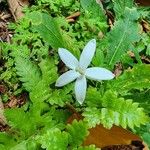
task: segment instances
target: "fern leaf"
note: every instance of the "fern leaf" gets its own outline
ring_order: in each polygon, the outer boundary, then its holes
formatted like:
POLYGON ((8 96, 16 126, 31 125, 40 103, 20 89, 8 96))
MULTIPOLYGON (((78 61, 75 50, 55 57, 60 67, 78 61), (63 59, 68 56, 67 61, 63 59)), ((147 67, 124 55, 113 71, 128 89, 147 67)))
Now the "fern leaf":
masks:
POLYGON ((0 149, 3 150, 10 150, 11 147, 16 144, 15 138, 7 133, 3 132, 0 132, 0 149))
POLYGON ((62 131, 58 129, 58 128, 53 128, 49 130, 48 129, 47 133, 43 134, 45 135, 39 136, 38 135, 37 140, 40 145, 41 143, 41 147, 44 149, 51 150, 66 150, 68 145, 68 139, 69 139, 68 135, 69 137, 68 133, 64 132, 65 131, 61 132, 62 131))
POLYGON ((83 141, 88 134, 88 129, 87 124, 84 123, 86 122, 81 121, 77 122, 79 121, 75 120, 71 123, 73 124, 68 124, 66 128, 67 128, 68 133, 70 134, 70 138, 69 142, 72 147, 76 147, 81 145, 83 142, 83 141))
POLYGON ((26 114, 22 108, 16 108, 14 109, 6 109, 5 111, 5 115, 8 120, 8 123, 12 128, 17 130, 18 131, 19 131, 22 136, 23 137, 27 137, 33 134, 36 128, 34 121, 31 117, 29 113, 27 112, 26 114))
POLYGON ((32 102, 43 102, 50 98, 51 93, 50 92, 50 88, 48 84, 43 80, 42 80, 39 82, 38 83, 30 93, 30 98, 32 102))
POLYGON ((55 90, 57 89, 51 90, 50 95, 50 96, 47 101, 48 102, 52 105, 56 104, 57 105, 61 106, 61 107, 65 105, 66 102, 71 102, 72 98, 71 94, 70 93, 72 89, 72 85, 69 85, 67 86, 62 89, 59 89, 55 90))
POLYGON ((113 67, 113 66, 115 63, 120 61, 122 55, 131 48, 131 50, 133 46, 132 44, 138 41, 139 41, 140 38, 138 32, 138 25, 136 22, 136 21, 138 18, 138 14, 136 9, 134 8, 132 9, 126 8, 124 18, 121 18, 117 21, 115 23, 113 28, 109 33, 107 37, 108 42, 109 44, 107 48, 107 55, 106 59, 108 64, 113 67))
POLYGON ((42 72, 42 80, 46 81, 44 82, 47 83, 49 85, 55 82, 58 77, 57 73, 57 69, 55 60, 52 58, 45 58, 47 59, 42 59, 42 60, 39 65, 42 72))
POLYGON ((38 82, 41 80, 41 74, 39 68, 29 60, 27 59, 25 59, 21 57, 18 57, 14 60, 16 61, 16 65, 17 73, 20 77, 20 81, 24 82, 23 83, 23 85, 28 92, 29 90, 29 92, 33 90, 38 82))
POLYGON ((124 72, 123 75, 119 76, 116 80, 112 80, 110 83, 111 90, 112 89, 116 91, 121 94, 127 93, 129 91, 133 89, 136 89, 141 90, 145 88, 150 88, 150 65, 148 64, 139 64, 141 65, 136 65, 132 68, 134 69, 129 69, 124 72))
POLYGON ((85 120, 89 122, 90 127, 94 127, 97 124, 103 124, 104 127, 111 128, 113 124, 124 127, 122 128, 127 128, 127 126, 133 129, 136 125, 138 128, 141 124, 145 124, 148 120, 148 118, 145 114, 143 108, 138 107, 138 103, 135 103, 131 100, 125 100, 124 98, 120 98, 118 97, 116 92, 111 91, 107 90, 109 91, 105 92, 104 96, 99 98, 100 100, 101 98, 103 108, 91 107, 93 108, 89 107, 86 108, 84 113, 82 114, 85 116, 85 120))

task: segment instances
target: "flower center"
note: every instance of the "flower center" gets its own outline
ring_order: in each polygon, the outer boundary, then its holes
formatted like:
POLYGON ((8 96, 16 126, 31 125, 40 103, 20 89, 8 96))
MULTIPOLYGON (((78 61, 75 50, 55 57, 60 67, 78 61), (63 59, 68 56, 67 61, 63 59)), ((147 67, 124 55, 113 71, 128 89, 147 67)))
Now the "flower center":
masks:
POLYGON ((78 67, 76 69, 77 73, 78 72, 82 75, 86 74, 85 73, 85 72, 82 68, 78 67))

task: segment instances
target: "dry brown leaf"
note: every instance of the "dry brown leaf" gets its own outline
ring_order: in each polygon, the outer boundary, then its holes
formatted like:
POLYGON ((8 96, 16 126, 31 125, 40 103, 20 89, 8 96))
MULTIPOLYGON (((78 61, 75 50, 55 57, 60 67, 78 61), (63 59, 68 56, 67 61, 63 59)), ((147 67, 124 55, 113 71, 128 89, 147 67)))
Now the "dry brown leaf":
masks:
POLYGON ((66 18, 68 22, 75 22, 75 19, 80 16, 80 12, 76 12, 67 17, 66 18))
POLYGON ((72 14, 69 16, 65 18, 67 19, 72 19, 80 16, 80 12, 76 12, 72 14))
POLYGON ((147 21, 143 20, 142 21, 142 26, 144 31, 146 32, 150 32, 150 25, 147 21))
POLYGON ((6 119, 3 113, 4 109, 1 97, 0 98, 0 124, 5 125, 6 125, 6 119))
POLYGON ((143 6, 150 6, 150 1, 148 0, 136 0, 136 3, 143 6))
MULTIPOLYGON (((126 149, 128 146, 134 148, 134 145, 130 143, 132 143, 132 141, 136 141, 137 142, 142 143, 142 141, 140 137, 136 135, 131 132, 120 127, 114 125, 110 130, 109 130, 105 128, 101 125, 97 125, 95 128, 91 128, 89 131, 89 135, 88 136, 84 142, 83 145, 88 145, 93 144, 97 145, 95 146, 100 148, 104 147, 109 146, 109 147, 107 147, 109 150, 110 146, 110 144, 112 148, 115 148, 116 144, 119 148, 119 146, 117 145, 124 146, 126 149)), ((75 119, 79 120, 84 118, 80 115, 81 114, 75 113, 68 119, 67 123, 73 123, 71 122, 75 119)), ((148 150, 147 148, 143 150, 148 150)), ((110 150, 114 150, 112 149, 110 149, 110 150)))
POLYGON ((29 4, 28 0, 7 0, 8 4, 9 4, 9 8, 15 20, 17 20, 23 17, 24 15, 22 11, 23 7, 27 5, 29 5, 29 4))

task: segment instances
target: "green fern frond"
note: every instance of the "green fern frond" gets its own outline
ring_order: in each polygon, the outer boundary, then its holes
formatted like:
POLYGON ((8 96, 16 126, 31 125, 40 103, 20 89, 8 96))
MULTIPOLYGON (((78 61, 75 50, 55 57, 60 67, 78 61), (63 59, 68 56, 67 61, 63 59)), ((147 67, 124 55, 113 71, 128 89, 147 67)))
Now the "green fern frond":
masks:
POLYGON ((137 89, 140 90, 148 88, 150 88, 150 65, 148 64, 139 64, 141 65, 136 65, 131 69, 126 70, 124 73, 115 80, 110 81, 110 88, 116 91, 121 94, 124 94, 133 89, 137 89))
POLYGON ((51 150, 66 150, 68 145, 69 136, 68 133, 63 131, 62 133, 61 130, 57 128, 51 128, 51 129, 47 131, 44 135, 38 136, 37 137, 37 141, 40 145, 41 143, 41 147, 44 149, 51 150))
POLYGON ((52 58, 45 58, 47 59, 42 59, 42 60, 39 65, 42 72, 42 80, 43 80, 49 85, 55 82, 58 77, 57 70, 56 61, 55 63, 56 60, 52 58))
MULTIPOLYGON (((111 128, 113 125, 114 124, 118 126, 120 125, 121 126, 124 128, 125 128, 129 127, 133 129, 136 125, 138 128, 141 124, 145 124, 148 120, 148 118, 145 114, 143 108, 138 107, 138 103, 135 103, 131 100, 130 99, 126 100, 123 98, 119 98, 116 92, 114 92, 110 90, 107 90, 102 98, 101 95, 97 100, 102 102, 102 108, 97 106, 98 107, 88 107, 86 108, 84 114, 83 112, 83 116, 85 116, 85 120, 89 122, 89 126, 92 127, 93 127, 97 124, 103 124, 103 126, 107 128, 111 128)), ((99 93, 98 91, 97 93, 99 93)))
POLYGON ((134 102, 130 99, 125 100, 124 98, 119 98, 116 92, 110 91, 106 91, 103 97, 103 106, 107 108, 109 110, 107 110, 103 108, 101 112, 102 117, 110 113, 110 117, 112 115, 114 119, 113 120, 115 125, 120 125, 124 128, 127 128, 127 126, 133 129, 135 125, 136 126, 138 127, 142 124, 145 124, 148 120, 148 118, 144 112, 144 109, 137 106, 140 104, 134 102))
POLYGON ((61 107, 65 105, 67 101, 68 102, 71 102, 72 98, 71 94, 70 93, 72 90, 72 85, 69 85, 67 86, 62 89, 57 89, 51 90, 50 95, 50 96, 47 101, 49 103, 52 105, 56 104, 57 105, 61 106, 61 107))
POLYGON ((88 128, 86 123, 80 120, 79 122, 76 120, 75 120, 71 123, 73 124, 68 124, 66 128, 67 128, 68 133, 70 134, 69 143, 72 147, 76 147, 81 145, 83 142, 85 138, 88 134, 88 128))
POLYGON ((47 85, 47 81, 42 80, 40 81, 39 81, 32 91, 30 93, 30 98, 32 102, 43 102, 48 99, 50 98, 51 94, 50 90, 51 90, 48 84, 47 85))
POLYGON ((22 136, 23 137, 27 137, 33 134, 36 128, 35 122, 34 121, 30 114, 28 112, 24 112, 23 108, 17 108, 13 109, 6 109, 5 112, 4 112, 7 119, 8 120, 9 120, 8 122, 9 126, 10 126, 17 131, 16 134, 17 132, 18 134, 18 130, 22 136))
POLYGON ((23 85, 27 91, 30 91, 28 92, 32 91, 41 79, 41 74, 39 68, 33 63, 29 60, 27 59, 22 58, 24 57, 18 57, 14 60, 16 61, 15 65, 16 64, 17 73, 20 77, 20 81, 24 82, 23 83, 23 85))
POLYGON ((3 150, 10 150, 11 147, 15 144, 16 144, 15 137, 12 136, 5 132, 0 132, 0 149, 3 150))

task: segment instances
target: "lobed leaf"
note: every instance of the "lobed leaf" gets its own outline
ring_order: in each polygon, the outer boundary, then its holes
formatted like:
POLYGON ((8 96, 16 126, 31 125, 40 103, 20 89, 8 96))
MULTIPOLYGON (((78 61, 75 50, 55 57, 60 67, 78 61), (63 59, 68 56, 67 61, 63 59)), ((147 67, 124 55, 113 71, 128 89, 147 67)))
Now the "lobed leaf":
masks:
POLYGON ((52 128, 50 129, 43 135, 37 137, 37 140, 40 145, 41 143, 41 147, 44 149, 51 150, 66 150, 67 148, 69 138, 68 135, 69 137, 68 133, 67 133, 63 131, 63 132, 57 128, 52 128))
POLYGON ((140 90, 148 88, 150 88, 150 65, 148 64, 139 64, 141 65, 136 65, 131 69, 126 70, 124 73, 115 80, 110 81, 110 85, 108 86, 112 87, 110 88, 116 91, 121 94, 124 94, 133 89, 137 89, 140 90))
POLYGON ((23 83, 23 85, 27 91, 32 91, 41 79, 41 74, 39 68, 33 63, 28 59, 25 59, 21 57, 17 57, 15 60, 16 67, 17 73, 20 77, 20 81, 24 82, 23 83))
POLYGON ((108 34, 106 38, 107 42, 109 43, 106 48, 107 50, 107 54, 106 59, 108 64, 113 67, 115 63, 120 61, 122 55, 130 49, 133 50, 133 45, 134 43, 139 41, 140 38, 139 33, 138 23, 136 21, 138 18, 138 14, 136 8, 131 8, 133 9, 126 8, 124 16, 117 21, 115 23, 112 29, 108 34))
POLYGON ((67 132, 70 134, 69 143, 71 146, 71 147, 75 147, 80 146, 83 142, 83 141, 88 134, 88 128, 86 123, 80 120, 79 122, 76 120, 75 120, 71 123, 73 124, 69 124, 65 127, 67 128, 67 132))
POLYGON ((38 12, 32 12, 29 16, 29 17, 31 20, 33 27, 35 30, 36 31, 40 34, 40 36, 54 48, 56 48, 56 49, 61 47, 65 48, 66 46, 66 44, 64 40, 58 25, 54 18, 53 18, 47 14, 38 12))
MULTIPOLYGON (((129 99, 125 100, 124 98, 120 98, 118 97, 116 92, 109 90, 105 92, 103 96, 101 96, 96 100, 99 101, 99 99, 102 103, 102 108, 98 106, 96 107, 90 107, 85 108, 85 113, 84 111, 83 116, 85 116, 85 120, 89 122, 89 126, 92 127, 93 127, 97 124, 103 124, 104 127, 111 128, 113 125, 114 124, 118 126, 120 125, 121 126, 124 128, 125 128, 129 127, 133 129, 136 125, 138 128, 141 124, 145 124, 148 120, 148 118, 144 112, 143 108, 138 107, 139 104, 134 102, 133 101, 129 99)), ((96 92, 92 95, 99 94, 99 92, 98 91, 94 91, 96 92)), ((93 99, 95 98, 94 96, 93 99)))
POLYGON ((126 8, 126 7, 131 8, 134 6, 133 3, 134 5, 134 1, 132 0, 113 0, 114 7, 113 8, 115 12, 117 18, 121 17, 124 13, 126 8))

